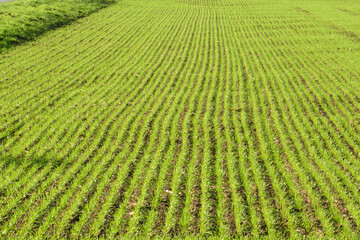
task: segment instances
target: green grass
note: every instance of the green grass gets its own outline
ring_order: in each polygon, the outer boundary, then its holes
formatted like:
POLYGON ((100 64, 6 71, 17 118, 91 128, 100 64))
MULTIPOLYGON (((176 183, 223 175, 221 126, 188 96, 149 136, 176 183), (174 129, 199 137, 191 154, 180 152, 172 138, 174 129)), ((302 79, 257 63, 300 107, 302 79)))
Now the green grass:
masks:
POLYGON ((95 11, 107 5, 112 1, 108 0, 31 0, 17 0, 13 2, 0 3, 0 53, 11 46, 31 40, 48 31, 69 23, 79 18, 86 16, 95 11))
MULTIPOLYGON (((35 40, 9 50, 0 57, 0 237, 8 239, 144 238, 153 238, 222 239, 246 237, 270 239, 307 237, 311 239, 357 239, 360 232, 360 2, 351 0, 334 1, 320 0, 123 0, 73 23, 45 34, 35 40)), ((69 1, 58 2, 59 9, 69 1)), ((76 13, 83 11, 73 5, 76 13)))

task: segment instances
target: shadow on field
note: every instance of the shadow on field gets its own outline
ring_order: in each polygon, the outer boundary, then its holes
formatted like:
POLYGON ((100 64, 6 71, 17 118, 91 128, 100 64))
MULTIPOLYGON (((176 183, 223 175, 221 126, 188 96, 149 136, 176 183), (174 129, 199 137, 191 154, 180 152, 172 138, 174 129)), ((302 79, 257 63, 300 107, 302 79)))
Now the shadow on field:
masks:
POLYGON ((27 157, 3 155, 0 154, 0 170, 4 170, 11 166, 25 166, 28 168, 35 166, 39 167, 40 168, 46 165, 51 164, 53 168, 54 167, 58 166, 61 164, 62 160, 60 159, 48 157, 38 156, 31 157, 27 157))
MULTIPOLYGON (((7 196, 7 187, 10 182, 6 183, 8 179, 11 179, 18 174, 15 173, 21 167, 21 172, 25 172, 30 169, 37 169, 36 172, 50 164, 51 169, 54 169, 62 163, 62 160, 54 158, 40 157, 35 157, 31 158, 27 157, 17 157, 5 155, 0 154, 0 177, 4 180, 0 186, 0 200, 7 196), (4 186, 5 181, 6 184, 4 186)), ((0 227, 1 225, 1 218, 0 220, 0 227)))

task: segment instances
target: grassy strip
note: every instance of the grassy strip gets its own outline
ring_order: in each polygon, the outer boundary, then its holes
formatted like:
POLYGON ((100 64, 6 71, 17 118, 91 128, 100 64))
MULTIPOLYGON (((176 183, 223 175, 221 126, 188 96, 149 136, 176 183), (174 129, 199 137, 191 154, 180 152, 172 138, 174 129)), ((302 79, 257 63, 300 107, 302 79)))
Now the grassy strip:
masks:
POLYGON ((0 53, 6 49, 18 44, 34 39, 38 36, 48 31, 69 23, 77 19, 88 15, 93 12, 110 4, 114 0, 97 0, 93 1, 89 0, 20 0, 18 1, 2 3, 0 9, 0 53))

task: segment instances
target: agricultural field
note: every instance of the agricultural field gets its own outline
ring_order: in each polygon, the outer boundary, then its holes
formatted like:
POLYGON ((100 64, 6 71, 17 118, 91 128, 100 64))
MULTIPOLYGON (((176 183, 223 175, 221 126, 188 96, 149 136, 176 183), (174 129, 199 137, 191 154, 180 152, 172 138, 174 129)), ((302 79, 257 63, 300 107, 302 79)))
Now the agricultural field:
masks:
POLYGON ((360 3, 356 0, 121 0, 69 25, 47 33, 39 38, 0 54, 0 239, 66 239, 171 238, 230 238, 269 239, 292 238, 358 239, 360 235, 360 3))

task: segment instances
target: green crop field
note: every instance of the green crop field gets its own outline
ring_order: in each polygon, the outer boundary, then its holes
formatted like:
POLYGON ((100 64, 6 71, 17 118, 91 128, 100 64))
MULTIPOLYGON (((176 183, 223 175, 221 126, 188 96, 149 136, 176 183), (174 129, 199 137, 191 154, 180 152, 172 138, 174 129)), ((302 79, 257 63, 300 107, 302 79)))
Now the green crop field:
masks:
POLYGON ((0 54, 0 239, 59 239, 180 237, 267 238, 271 239, 307 237, 311 238, 356 239, 360 238, 360 0, 121 0, 89 16, 0 54))

